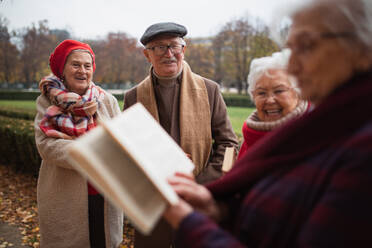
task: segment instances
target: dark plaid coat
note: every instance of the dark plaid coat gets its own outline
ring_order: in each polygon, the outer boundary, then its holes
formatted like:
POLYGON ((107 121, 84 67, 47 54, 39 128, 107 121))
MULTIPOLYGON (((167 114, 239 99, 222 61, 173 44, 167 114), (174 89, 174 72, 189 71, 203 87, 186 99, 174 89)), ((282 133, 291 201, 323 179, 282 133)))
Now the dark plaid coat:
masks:
POLYGON ((177 247, 298 247, 372 247, 372 71, 354 78, 338 89, 315 109, 298 120, 292 122, 269 134, 248 151, 246 155, 238 161, 233 170, 221 179, 208 186, 216 199, 228 204, 229 210, 227 221, 218 225, 201 214, 195 212, 183 220, 177 233, 177 247))

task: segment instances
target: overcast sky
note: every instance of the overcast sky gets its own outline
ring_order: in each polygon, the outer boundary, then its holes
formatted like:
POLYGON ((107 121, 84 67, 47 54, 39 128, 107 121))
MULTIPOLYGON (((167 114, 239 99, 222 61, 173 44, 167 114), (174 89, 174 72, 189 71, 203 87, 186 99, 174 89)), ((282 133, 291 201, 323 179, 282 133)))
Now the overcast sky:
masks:
POLYGON ((73 37, 78 39, 103 37, 109 32, 125 32, 131 36, 139 39, 147 27, 153 23, 167 21, 177 22, 186 26, 189 32, 187 37, 204 37, 215 35, 225 23, 234 19, 247 16, 258 17, 267 23, 271 22, 276 12, 282 8, 304 0, 189 0, 185 1, 165 0, 54 0, 0 0, 0 14, 9 20, 9 26, 11 30, 25 27, 44 19, 48 19, 50 28, 66 29, 72 33, 73 37))

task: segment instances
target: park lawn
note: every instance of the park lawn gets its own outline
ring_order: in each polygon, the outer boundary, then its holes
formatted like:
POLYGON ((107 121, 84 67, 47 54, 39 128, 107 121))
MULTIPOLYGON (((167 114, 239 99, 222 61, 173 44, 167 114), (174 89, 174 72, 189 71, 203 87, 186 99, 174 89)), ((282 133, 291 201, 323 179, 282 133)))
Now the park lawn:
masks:
MULTIPOLYGON (((241 138, 242 136, 241 129, 244 122, 244 121, 248 116, 254 109, 255 108, 235 107, 228 107, 227 110, 234 130, 238 137, 241 138)), ((35 113, 36 115, 36 102, 34 101, 24 101, 4 100, 0 100, 0 110, 2 109, 13 110, 17 112, 21 112, 22 111, 30 113, 35 113)), ((120 109, 123 109, 123 101, 119 101, 120 109)))
POLYGON ((228 114, 234 131, 237 135, 240 141, 241 141, 242 135, 242 126, 244 122, 247 118, 255 109, 256 108, 240 107, 227 107, 228 114))
POLYGON ((17 101, 13 100, 0 100, 0 107, 3 108, 13 109, 26 110, 28 111, 33 110, 34 110, 36 114, 36 102, 34 101, 21 100, 17 101))

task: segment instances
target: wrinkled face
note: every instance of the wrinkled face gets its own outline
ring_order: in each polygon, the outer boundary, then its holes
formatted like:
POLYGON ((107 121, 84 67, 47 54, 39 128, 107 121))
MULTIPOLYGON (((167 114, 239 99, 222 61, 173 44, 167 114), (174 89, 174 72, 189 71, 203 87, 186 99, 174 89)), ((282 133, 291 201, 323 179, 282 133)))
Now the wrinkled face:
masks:
POLYGON ((163 36, 146 44, 146 48, 155 48, 156 46, 161 47, 168 46, 172 46, 176 47, 182 45, 181 51, 177 54, 171 51, 171 49, 167 49, 164 54, 160 55, 156 54, 154 49, 144 49, 144 54, 148 60, 152 65, 156 74, 163 77, 171 77, 177 75, 182 69, 182 64, 184 57, 185 47, 183 47, 180 38, 178 37, 163 36))
POLYGON ((77 94, 82 95, 85 93, 89 86, 90 81, 92 81, 93 73, 93 69, 92 58, 88 52, 80 51, 72 51, 67 58, 65 66, 63 70, 63 75, 65 80, 65 84, 69 91, 77 93, 77 94))
POLYGON ((299 101, 297 92, 293 89, 289 81, 287 73, 283 70, 269 70, 267 74, 265 73, 257 82, 254 90, 253 91, 253 99, 256 106, 259 119, 264 122, 271 121, 275 121, 285 116, 289 113, 293 111, 296 107, 299 101))
POLYGON ((88 52, 80 51, 74 51, 69 54, 64 67, 63 75, 65 80, 65 84, 69 91, 74 92, 82 96, 86 91, 92 79, 93 73, 92 57, 88 52))
POLYGON ((307 13, 303 13, 296 16, 293 21, 293 25, 290 32, 288 40, 288 46, 292 51, 288 67, 288 72, 296 77, 303 97, 316 104, 320 103, 327 96, 336 88, 347 81, 354 74, 358 58, 355 46, 347 45, 353 38, 352 33, 345 31, 328 31, 322 24, 322 18, 314 15, 317 15, 311 11, 307 13))

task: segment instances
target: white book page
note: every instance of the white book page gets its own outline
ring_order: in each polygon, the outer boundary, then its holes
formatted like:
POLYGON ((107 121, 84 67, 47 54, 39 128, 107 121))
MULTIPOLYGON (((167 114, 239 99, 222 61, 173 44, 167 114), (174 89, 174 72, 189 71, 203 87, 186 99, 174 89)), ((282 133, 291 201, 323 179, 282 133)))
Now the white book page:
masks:
POLYGON ((165 179, 177 172, 191 173, 195 166, 178 145, 155 120, 141 104, 137 103, 110 121, 104 122, 103 126, 128 152, 138 163, 149 177, 156 185, 166 198, 169 203, 174 205, 179 200, 176 194, 165 179))
POLYGON ((138 167, 122 149, 119 144, 112 139, 102 127, 97 127, 86 135, 76 141, 71 147, 71 156, 74 160, 73 163, 80 172, 87 177, 92 184, 101 192, 115 205, 123 210, 125 214, 138 229, 146 235, 150 232, 160 217, 166 207, 166 202, 158 190, 153 184, 145 175, 143 171, 138 167))

